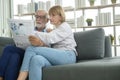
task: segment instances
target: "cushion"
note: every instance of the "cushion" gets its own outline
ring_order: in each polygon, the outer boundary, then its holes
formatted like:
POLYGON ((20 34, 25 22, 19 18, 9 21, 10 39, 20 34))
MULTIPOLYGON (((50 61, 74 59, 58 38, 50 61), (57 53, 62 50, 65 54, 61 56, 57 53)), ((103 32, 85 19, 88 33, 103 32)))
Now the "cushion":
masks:
POLYGON ((77 49, 78 54, 77 59, 80 60, 94 59, 103 58, 104 56, 105 49, 104 51, 105 47, 105 43, 104 45, 105 41, 105 36, 104 29, 100 28, 96 28, 98 29, 94 29, 81 32, 75 32, 74 34, 75 40, 77 44, 76 51, 77 49))

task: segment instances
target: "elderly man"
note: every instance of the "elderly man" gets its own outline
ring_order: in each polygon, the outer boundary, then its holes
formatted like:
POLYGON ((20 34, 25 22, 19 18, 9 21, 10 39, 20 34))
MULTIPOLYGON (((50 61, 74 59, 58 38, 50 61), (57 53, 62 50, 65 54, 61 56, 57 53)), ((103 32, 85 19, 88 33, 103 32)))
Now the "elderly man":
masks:
MULTIPOLYGON (((22 49, 17 47, 14 45, 8 45, 4 48, 3 53, 0 59, 0 80, 17 80, 18 75, 21 64, 23 59, 25 50, 22 49)), ((44 32, 51 31, 50 29, 48 30, 46 30, 46 24, 48 21, 48 15, 46 11, 42 10, 38 10, 37 12, 36 10, 35 16, 36 20, 36 24, 35 29, 36 31, 40 31, 44 32)))

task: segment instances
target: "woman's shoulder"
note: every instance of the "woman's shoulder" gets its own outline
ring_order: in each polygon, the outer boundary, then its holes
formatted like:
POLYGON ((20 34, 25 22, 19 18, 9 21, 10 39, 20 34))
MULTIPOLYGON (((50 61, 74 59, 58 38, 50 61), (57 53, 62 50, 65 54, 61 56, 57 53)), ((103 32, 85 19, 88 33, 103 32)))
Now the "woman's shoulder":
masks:
POLYGON ((68 24, 65 20, 63 23, 64 24, 68 24))
POLYGON ((60 25, 64 27, 65 26, 71 27, 70 26, 67 22, 64 22, 60 25))
POLYGON ((67 22, 63 22, 61 25, 61 27, 58 27, 61 29, 67 31, 71 31, 71 27, 70 26, 67 22))

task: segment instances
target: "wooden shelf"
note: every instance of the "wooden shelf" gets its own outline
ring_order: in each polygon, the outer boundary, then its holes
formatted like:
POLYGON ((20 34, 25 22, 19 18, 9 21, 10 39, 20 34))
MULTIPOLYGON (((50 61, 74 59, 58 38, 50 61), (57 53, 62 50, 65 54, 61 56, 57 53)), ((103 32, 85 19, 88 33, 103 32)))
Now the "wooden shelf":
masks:
POLYGON ((112 45, 114 48, 114 46, 119 47, 120 47, 120 45, 112 45))
MULTIPOLYGON (((77 11, 78 10, 91 9, 99 9, 111 7, 120 7, 120 3, 116 3, 118 4, 113 4, 103 5, 95 6, 91 6, 83 7, 75 9, 77 11)), ((67 11, 74 11, 74 8, 72 7, 65 7, 64 10, 67 11)))
POLYGON ((67 6, 69 7, 64 7, 62 8, 66 11, 64 12, 70 11, 74 11, 76 9, 71 6, 67 6))
POLYGON ((116 26, 120 26, 120 25, 100 25, 96 26, 89 26, 77 27, 78 28, 94 28, 107 27, 111 27, 116 26))
POLYGON ((88 9, 100 9, 109 7, 113 7, 117 6, 120 7, 120 3, 116 3, 118 4, 113 4, 105 5, 93 6, 84 7, 76 9, 76 10, 80 10, 81 8, 81 10, 88 9))
POLYGON ((35 15, 35 13, 26 13, 24 14, 18 14, 13 16, 26 16, 35 15))

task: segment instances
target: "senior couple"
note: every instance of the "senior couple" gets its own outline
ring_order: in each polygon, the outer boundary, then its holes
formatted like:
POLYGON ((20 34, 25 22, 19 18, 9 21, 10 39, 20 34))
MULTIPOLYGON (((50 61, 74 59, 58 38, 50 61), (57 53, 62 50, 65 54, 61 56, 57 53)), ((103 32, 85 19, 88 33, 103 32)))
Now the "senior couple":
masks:
POLYGON ((0 80, 26 80, 27 77, 29 77, 29 80, 42 80, 42 68, 56 65, 61 65, 75 63, 76 61, 76 56, 77 54, 75 49, 76 43, 74 39, 73 33, 70 26, 66 21, 65 23, 65 15, 64 11, 61 6, 57 5, 55 6, 54 6, 49 9, 48 13, 47 15, 47 12, 43 10, 39 10, 35 13, 36 23, 35 31, 35 35, 31 35, 29 36, 29 40, 31 44, 26 50, 24 50, 13 45, 8 45, 4 48, 3 53, 0 59, 0 80), (46 24, 48 21, 48 15, 49 14, 49 17, 50 23, 54 25, 55 27, 56 28, 52 30, 50 29, 46 29, 46 24))

